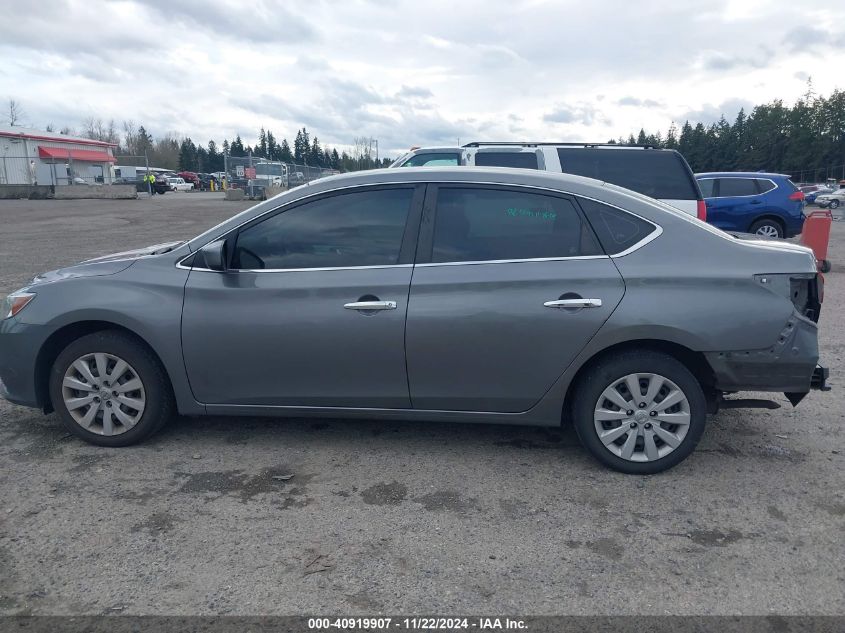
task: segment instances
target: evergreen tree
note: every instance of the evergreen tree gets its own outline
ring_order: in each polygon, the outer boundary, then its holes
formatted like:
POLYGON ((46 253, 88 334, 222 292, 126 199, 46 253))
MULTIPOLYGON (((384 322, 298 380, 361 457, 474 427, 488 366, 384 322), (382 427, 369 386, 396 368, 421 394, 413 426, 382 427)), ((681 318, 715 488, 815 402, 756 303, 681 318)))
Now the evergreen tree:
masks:
POLYGON ((260 128, 259 141, 255 149, 254 154, 259 157, 268 157, 267 137, 263 126, 260 128))
POLYGON ((214 140, 210 140, 208 143, 206 163, 204 170, 208 172, 221 171, 223 170, 222 162, 223 164, 222 156, 218 151, 217 146, 214 140))
POLYGON ((199 170, 197 156, 197 147, 189 137, 182 140, 179 149, 179 156, 178 160, 180 169, 184 171, 191 171, 195 172, 199 170))
POLYGON ((315 136, 311 145, 308 163, 315 166, 324 167, 324 157, 318 138, 315 136))
POLYGON ((234 157, 242 157, 246 156, 246 151, 243 144, 242 139, 238 133, 235 140, 231 143, 230 148, 230 155, 234 157))
POLYGON ((293 162, 293 155, 287 139, 283 139, 279 151, 279 160, 286 163, 290 163, 293 162))
POLYGON ((674 121, 670 125, 664 145, 668 149, 677 149, 678 146, 677 131, 674 121))

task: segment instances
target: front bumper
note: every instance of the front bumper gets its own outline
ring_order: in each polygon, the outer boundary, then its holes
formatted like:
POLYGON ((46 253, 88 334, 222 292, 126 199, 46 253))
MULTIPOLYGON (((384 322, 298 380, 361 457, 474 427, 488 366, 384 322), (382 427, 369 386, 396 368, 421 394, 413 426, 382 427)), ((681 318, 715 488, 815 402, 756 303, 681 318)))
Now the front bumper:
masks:
POLYGON ((38 355, 50 333, 47 327, 40 325, 21 324, 16 318, 0 321, 0 397, 19 405, 34 407, 43 406, 36 389, 36 371, 38 355))

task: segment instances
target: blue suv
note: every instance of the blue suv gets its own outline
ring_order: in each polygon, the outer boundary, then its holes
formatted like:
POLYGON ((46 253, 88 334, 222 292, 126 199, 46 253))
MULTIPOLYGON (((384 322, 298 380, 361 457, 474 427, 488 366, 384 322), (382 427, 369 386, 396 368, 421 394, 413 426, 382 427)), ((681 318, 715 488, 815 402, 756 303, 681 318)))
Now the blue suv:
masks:
POLYGON ((705 200, 707 221, 723 230, 755 234, 766 237, 779 238, 791 237, 801 233, 804 220, 804 195, 789 179, 788 175, 758 172, 710 172, 695 175, 705 200))

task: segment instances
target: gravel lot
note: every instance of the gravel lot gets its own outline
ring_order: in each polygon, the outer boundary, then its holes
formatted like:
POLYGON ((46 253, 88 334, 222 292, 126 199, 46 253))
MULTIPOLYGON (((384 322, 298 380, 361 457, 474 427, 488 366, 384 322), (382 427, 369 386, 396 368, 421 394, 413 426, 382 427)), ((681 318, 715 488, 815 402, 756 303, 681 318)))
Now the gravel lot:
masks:
MULTIPOLYGON (((821 324, 823 360, 831 369, 834 391, 810 394, 796 410, 780 395, 781 410, 727 410, 712 418, 697 452, 680 466, 657 477, 628 477, 601 468, 584 453, 571 430, 331 420, 178 419, 142 446, 123 449, 96 448, 68 436, 54 416, 0 402, 0 614, 257 614, 488 613, 511 614, 845 614, 845 495, 843 489, 845 393, 842 389, 845 289, 845 222, 834 224, 831 249, 834 271, 828 275, 821 324)), ((224 203, 217 194, 196 193, 129 201, 0 201, 0 293, 14 290, 38 273, 101 254, 197 234, 251 203, 224 203)))

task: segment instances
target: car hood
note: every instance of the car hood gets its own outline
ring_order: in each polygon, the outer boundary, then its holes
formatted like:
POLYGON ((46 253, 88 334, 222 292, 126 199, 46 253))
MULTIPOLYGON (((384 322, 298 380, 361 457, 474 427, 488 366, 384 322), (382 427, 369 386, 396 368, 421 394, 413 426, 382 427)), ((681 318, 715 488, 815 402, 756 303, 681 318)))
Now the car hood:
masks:
POLYGON ((81 262, 80 265, 85 265, 89 264, 122 260, 133 260, 145 256, 165 253, 173 250, 185 242, 182 241, 173 241, 149 246, 133 250, 125 251, 108 255, 102 256, 81 262))
POLYGON ((32 279, 31 285, 35 285, 73 278, 110 275, 118 273, 126 269, 141 257, 166 253, 182 245, 183 240, 153 245, 138 249, 111 254, 84 261, 78 264, 41 274, 32 279))

